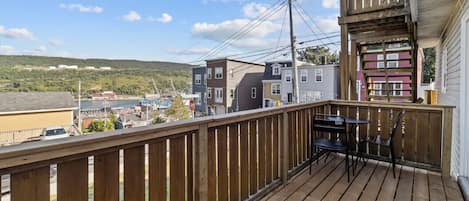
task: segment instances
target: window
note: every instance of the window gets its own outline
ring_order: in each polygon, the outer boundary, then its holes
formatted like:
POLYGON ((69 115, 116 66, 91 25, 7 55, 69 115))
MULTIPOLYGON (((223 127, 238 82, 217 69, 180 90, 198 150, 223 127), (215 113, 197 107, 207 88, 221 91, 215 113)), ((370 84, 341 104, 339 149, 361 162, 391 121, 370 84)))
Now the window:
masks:
POLYGON ((212 79, 212 68, 207 68, 207 79, 212 79))
POLYGON ((315 69, 315 81, 318 82, 322 82, 323 80, 323 69, 315 69))
MULTIPOLYGON (((393 61, 387 61, 387 68, 397 68, 399 64, 397 60, 399 59, 399 54, 395 53, 391 54, 387 54, 386 56, 386 60, 395 60, 393 61)), ((385 68, 384 55, 382 54, 378 54, 377 56, 377 60, 380 62, 377 62, 377 68, 385 68)))
POLYGON ((202 83, 201 74, 195 74, 195 84, 200 85, 202 83))
POLYGON ((285 82, 290 83, 291 83, 292 79, 292 71, 291 70, 287 70, 286 72, 285 70, 285 82))
POLYGON ((402 88, 402 82, 397 81, 397 82, 390 83, 391 86, 393 91, 392 90, 392 95, 395 96, 401 96, 403 95, 402 91, 403 93, 402 88))
POLYGON ((277 83, 273 84, 271 86, 271 94, 274 95, 280 95, 280 87, 281 85, 277 83))
POLYGON ((377 56, 377 60, 380 61, 384 60, 384 55, 382 54, 378 54, 377 56))
POLYGON ((293 101, 293 94, 292 93, 288 93, 287 96, 287 101, 288 103, 292 103, 293 101))
POLYGON ((446 93, 447 84, 448 80, 448 57, 447 48, 445 45, 443 49, 442 55, 441 68, 442 66, 441 73, 441 91, 444 93, 446 93))
POLYGON ((302 83, 307 83, 308 81, 308 71, 303 69, 303 70, 300 71, 300 79, 302 83))
POLYGON ((387 64, 387 68, 397 68, 398 66, 398 61, 388 61, 387 64))
POLYGON ((373 89, 372 94, 375 96, 381 96, 383 95, 382 91, 383 87, 383 83, 378 81, 374 81, 376 82, 373 82, 373 89))
POLYGON ((273 64, 272 65, 272 75, 280 75, 280 71, 281 65, 277 63, 273 64))
POLYGON ((207 88, 207 99, 211 99, 212 97, 212 88, 208 87, 210 88, 207 88))
POLYGON ((215 79, 223 79, 223 69, 222 67, 219 67, 215 68, 215 79))
POLYGON ((391 54, 387 54, 386 56, 387 60, 398 60, 399 58, 399 54, 395 53, 391 54))
POLYGON ((197 98, 195 98, 195 101, 194 101, 196 105, 201 105, 203 98, 203 97, 202 93, 198 92, 196 92, 197 98))
POLYGON ((235 95, 233 94, 235 93, 234 89, 230 89, 230 97, 233 98, 234 98, 235 95))
POLYGON ((377 68, 385 68, 384 62, 378 62, 377 64, 377 68))
POLYGON ((215 102, 218 103, 223 103, 223 88, 215 88, 215 102))
POLYGON ((257 97, 257 90, 254 86, 252 89, 251 87, 251 98, 254 99, 257 97))

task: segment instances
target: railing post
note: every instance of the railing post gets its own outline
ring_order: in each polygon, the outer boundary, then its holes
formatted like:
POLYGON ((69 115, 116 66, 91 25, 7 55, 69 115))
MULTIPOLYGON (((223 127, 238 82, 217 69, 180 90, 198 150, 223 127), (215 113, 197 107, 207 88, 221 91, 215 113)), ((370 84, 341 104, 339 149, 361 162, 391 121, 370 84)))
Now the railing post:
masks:
POLYGON ((203 201, 208 200, 208 124, 201 124, 197 133, 195 142, 197 143, 193 146, 195 150, 194 149, 195 157, 194 163, 195 171, 195 183, 194 187, 195 197, 194 195, 196 201, 203 201))
POLYGON ((288 180, 288 176, 289 152, 288 134, 289 126, 288 121, 289 123, 288 114, 285 110, 283 113, 282 124, 282 129, 280 134, 281 144, 280 142, 281 147, 280 162, 280 169, 281 173, 280 174, 283 185, 284 184, 285 186, 288 180))
POLYGON ((451 163, 452 141, 452 132, 453 112, 453 108, 444 108, 443 112, 442 133, 442 154, 441 165, 442 175, 445 176, 450 176, 451 167, 451 163))

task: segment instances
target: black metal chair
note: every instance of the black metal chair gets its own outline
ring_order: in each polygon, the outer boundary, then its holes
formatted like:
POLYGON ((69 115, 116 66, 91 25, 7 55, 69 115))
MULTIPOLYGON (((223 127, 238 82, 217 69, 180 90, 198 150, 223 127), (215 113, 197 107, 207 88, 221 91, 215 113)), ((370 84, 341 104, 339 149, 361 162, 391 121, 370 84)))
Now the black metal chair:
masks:
POLYGON ((397 117, 393 125, 389 138, 383 138, 379 135, 378 135, 371 137, 361 138, 359 142, 359 151, 358 153, 359 157, 357 158, 364 158, 363 153, 364 152, 360 151, 360 147, 366 147, 366 144, 371 144, 378 145, 382 148, 387 148, 390 150, 391 156, 391 160, 393 168, 393 176, 395 179, 395 171, 396 161, 394 149, 394 137, 396 134, 404 113, 402 110, 397 116, 397 117))
POLYGON ((312 124, 311 137, 313 146, 311 147, 312 153, 316 154, 310 158, 310 163, 309 172, 311 175, 311 166, 314 159, 319 160, 320 155, 326 152, 333 152, 344 153, 346 156, 346 168, 348 179, 350 179, 349 170, 349 137, 347 133, 347 126, 344 117, 339 116, 335 115, 330 115, 318 114, 314 116, 312 124))

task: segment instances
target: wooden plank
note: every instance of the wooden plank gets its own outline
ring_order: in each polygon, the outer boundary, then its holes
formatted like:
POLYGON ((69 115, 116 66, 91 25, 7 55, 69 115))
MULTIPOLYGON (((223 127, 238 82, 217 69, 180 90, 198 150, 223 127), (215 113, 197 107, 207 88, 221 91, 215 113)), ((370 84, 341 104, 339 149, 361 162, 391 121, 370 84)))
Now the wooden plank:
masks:
MULTIPOLYGON (((394 152, 396 159, 400 159, 402 155, 402 151, 403 147, 402 145, 403 141, 402 139, 403 135, 403 128, 404 126, 403 119, 405 115, 405 112, 401 118, 401 121, 398 127, 393 140, 394 152)), ((393 115, 392 125, 395 123, 393 122, 396 122, 398 114, 402 111, 398 109, 392 109, 393 115)), ((392 126, 391 127, 392 130, 392 126)))
POLYGON ((347 189, 352 187, 351 185, 355 179, 358 179, 358 177, 365 177, 371 173, 375 167, 377 165, 372 161, 368 161, 368 163, 353 177, 351 173, 350 176, 350 182, 348 182, 347 173, 345 172, 343 176, 326 195, 323 200, 326 201, 335 201, 340 200, 343 196, 344 193, 346 193, 347 189))
MULTIPOLYGON (((336 183, 340 180, 340 178, 344 176, 346 174, 345 170, 344 172, 345 164, 343 161, 318 187, 311 192, 305 200, 306 201, 319 201, 323 199, 324 197, 334 185, 336 183)), ((363 166, 358 166, 361 167, 363 166)))
POLYGON ((451 108, 445 108, 443 111, 443 131, 442 136, 443 134, 442 153, 442 162, 441 166, 442 170, 442 175, 445 176, 450 176, 451 166, 452 141, 452 126, 453 109, 451 108))
POLYGON ((272 175, 273 179, 277 179, 279 176, 279 131, 280 124, 279 120, 280 116, 276 115, 274 115, 273 117, 272 134, 273 132, 272 147, 273 152, 272 165, 272 175))
POLYGON ((372 167, 368 168, 364 168, 359 174, 352 182, 347 190, 343 195, 343 196, 341 200, 346 201, 353 201, 358 200, 358 199, 360 195, 363 191, 371 176, 379 164, 372 164, 370 163, 366 165, 372 167))
POLYGON ((443 181, 446 194, 446 199, 449 201, 462 201, 464 200, 462 196, 461 192, 458 185, 456 181, 455 181, 450 177, 443 177, 443 181))
POLYGON ((88 201, 88 158, 76 159, 78 160, 69 161, 57 164, 57 201, 88 201))
MULTIPOLYGON (((391 137, 390 136, 392 125, 392 119, 389 118, 389 117, 391 110, 387 108, 381 108, 380 116, 381 130, 380 135, 381 133, 382 139, 387 138, 391 137)), ((380 147, 380 156, 387 157, 385 158, 390 158, 390 152, 388 147, 380 147)))
POLYGON ((407 110, 406 113, 404 120, 405 118, 405 129, 404 140, 404 149, 403 151, 404 159, 410 161, 416 161, 416 152, 417 144, 416 146, 418 129, 417 124, 417 117, 416 112, 411 110, 407 110))
POLYGON ((288 164, 289 170, 294 168, 294 148, 293 144, 296 142, 294 142, 293 133, 293 120, 294 122, 293 112, 288 112, 288 119, 287 117, 288 122, 288 126, 285 127, 289 130, 287 131, 288 139, 288 155, 289 155, 288 159, 288 164))
POLYGON ((279 133, 279 147, 280 155, 279 159, 280 173, 281 182, 285 184, 287 183, 289 178, 288 176, 289 164, 291 160, 290 161, 289 154, 290 147, 289 134, 289 113, 285 112, 280 116, 280 125, 281 125, 279 133))
POLYGON ((266 149, 265 134, 266 136, 265 129, 265 118, 261 118, 259 119, 258 120, 258 175, 258 188, 260 189, 264 187, 266 182, 265 175, 266 177, 266 172, 265 168, 266 164, 265 165, 266 157, 266 149))
POLYGON ((428 183, 427 172, 424 170, 419 169, 415 169, 414 180, 413 199, 413 200, 418 201, 428 201, 429 199, 429 187, 428 183))
POLYGON ((441 149, 442 151, 440 144, 441 146, 442 132, 441 134, 442 128, 442 113, 440 112, 432 112, 430 113, 429 122, 430 122, 428 126, 429 127, 428 138, 428 153, 427 157, 426 162, 437 167, 441 167, 441 149))
POLYGON ((328 163, 321 163, 312 166, 311 175, 309 173, 309 169, 305 169, 296 176, 289 181, 283 188, 279 189, 275 192, 271 193, 274 194, 269 198, 266 200, 273 200, 271 201, 281 200, 285 200, 292 195, 296 191, 313 176, 315 175, 327 165, 331 160, 329 160, 328 163))
POLYGON ((341 167, 343 167, 339 164, 344 163, 344 159, 340 157, 333 159, 322 169, 316 174, 314 176, 310 177, 308 181, 306 182, 290 196, 287 200, 294 201, 299 200, 303 200, 314 190, 315 190, 318 185, 326 179, 327 179, 328 175, 332 173, 336 168, 341 167))
POLYGON ((193 148, 194 148, 193 142, 194 134, 193 132, 186 134, 186 146, 187 144, 186 151, 187 149, 186 156, 186 164, 185 174, 187 175, 186 179, 187 189, 187 201, 193 201, 195 197, 194 186, 194 160, 195 160, 193 148))
POLYGON ((363 9, 366 9, 371 8, 371 0, 364 0, 363 7, 363 9))
POLYGON ((445 192, 442 179, 440 175, 432 174, 434 173, 429 173, 428 176, 429 190, 430 200, 432 200, 445 201, 446 199, 445 192))
POLYGON ((238 138, 239 137, 238 130, 238 124, 231 124, 229 127, 229 172, 230 200, 232 200, 236 201, 240 200, 240 185, 239 179, 240 181, 239 170, 240 170, 239 163, 239 151, 238 147, 239 143, 238 138))
POLYGON ((250 170, 249 168, 250 178, 249 186, 250 188, 250 195, 256 194, 257 190, 257 183, 258 171, 257 166, 258 162, 257 155, 257 121, 252 119, 249 123, 250 127, 249 134, 249 144, 250 148, 249 150, 250 158, 249 156, 250 170))
POLYGON ((209 128, 208 131, 208 168, 207 166, 208 172, 208 200, 211 201, 216 201, 217 199, 216 194, 217 196, 216 183, 216 175, 217 177, 216 168, 217 164, 216 163, 216 152, 215 129, 213 128, 209 128))
POLYGON ((150 201, 166 200, 167 194, 167 141, 163 140, 153 143, 149 143, 149 197, 150 201))
POLYGON ((296 167, 298 164, 298 129, 297 125, 298 119, 297 112, 295 111, 293 112, 292 113, 291 123, 292 133, 292 144, 289 145, 293 148, 292 149, 293 155, 292 154, 293 160, 293 167, 296 167))
MULTIPOLYGON (((378 135, 379 115, 378 108, 369 108, 370 112, 370 124, 369 136, 371 137, 375 137, 378 135)), ((377 156, 378 154, 378 146, 373 144, 369 144, 368 146, 369 148, 369 154, 377 156)))
MULTIPOLYGON (((45 167, 33 169, 34 170, 27 171, 11 174, 10 183, 11 181, 10 192, 11 200, 14 201, 33 201, 31 200, 40 201, 49 201, 50 197, 50 183, 49 179, 50 171, 50 166, 45 166, 45 167)), ((0 183, 0 188, 3 181, 3 179, 0 183)))
POLYGON ((217 143, 218 151, 217 149, 218 157, 218 180, 217 184, 218 188, 218 199, 221 200, 228 200, 228 177, 227 156, 227 130, 226 126, 222 126, 217 128, 217 143))
MULTIPOLYGON (((369 128, 370 124, 361 124, 357 127, 359 128, 358 132, 360 140, 361 139, 366 139, 367 136, 368 138, 369 132, 369 128)), ((359 117, 357 118, 362 119, 369 119, 368 114, 368 107, 359 107, 359 117)), ((365 147, 361 147, 359 148, 364 150, 360 150, 366 153, 368 153, 367 146, 366 144, 365 147)))
POLYGON ((240 180, 241 186, 240 190, 241 194, 241 199, 243 200, 247 198, 249 194, 249 151, 248 153, 249 147, 248 141, 249 133, 249 126, 247 121, 243 121, 245 122, 241 122, 240 127, 240 180))
MULTIPOLYGON (((416 134, 416 142, 419 142, 415 144, 417 148, 416 153, 416 162, 427 163, 429 146, 435 146, 433 145, 429 145, 429 138, 431 138, 430 133, 429 127, 430 119, 429 120, 430 115, 429 112, 422 111, 418 111, 417 114, 417 123, 416 127, 418 128, 416 134)), ((437 132, 440 134, 441 130, 437 132)))
POLYGON ((193 162, 194 162, 195 183, 194 187, 195 199, 196 201, 209 200, 208 197, 209 192, 208 183, 209 178, 208 177, 208 124, 201 124, 198 129, 196 135, 194 135, 195 139, 195 145, 194 149, 195 151, 194 158, 193 162))
MULTIPOLYGON (((377 166, 367 185, 359 199, 361 201, 374 201, 376 200, 385 178, 387 173, 389 169, 389 164, 387 163, 381 163, 377 165, 377 166)), ((387 186, 383 186, 383 188, 387 188, 387 186)))
POLYGON ((133 200, 137 201, 144 200, 145 198, 145 159, 144 146, 139 146, 132 148, 124 149, 124 200, 133 200))
POLYGON ((108 153, 96 155, 94 157, 94 174, 93 172, 94 178, 94 200, 100 200, 119 201, 119 151, 114 151, 108 153))
POLYGON ((297 112, 297 129, 298 133, 297 134, 298 158, 298 164, 301 164, 304 160, 304 150, 303 145, 304 140, 303 119, 303 111, 301 110, 297 112))
POLYGON ((272 139, 274 134, 272 132, 272 116, 268 116, 270 117, 266 117, 266 128, 265 132, 266 140, 266 148, 265 152, 266 152, 265 162, 266 170, 265 168, 266 174, 266 184, 270 184, 271 183, 273 179, 272 172, 272 155, 273 157, 272 150, 272 139))
POLYGON ((185 169, 185 136, 181 136, 179 137, 170 139, 170 200, 186 200, 185 169))
POLYGON ((414 168, 403 166, 401 170, 399 184, 396 191, 395 198, 396 201, 410 201, 412 198, 413 181, 414 175, 414 168))
POLYGON ((388 171, 378 195, 377 201, 392 201, 394 200, 394 196, 396 192, 397 186, 399 182, 400 174, 401 170, 401 166, 397 165, 396 168, 396 178, 393 177, 392 167, 390 167, 388 171))

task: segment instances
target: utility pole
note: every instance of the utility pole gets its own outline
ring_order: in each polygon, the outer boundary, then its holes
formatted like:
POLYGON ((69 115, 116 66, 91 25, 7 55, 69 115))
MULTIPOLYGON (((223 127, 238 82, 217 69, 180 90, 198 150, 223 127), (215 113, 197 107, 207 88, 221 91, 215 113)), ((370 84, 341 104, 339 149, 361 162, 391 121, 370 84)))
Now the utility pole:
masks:
POLYGON ((299 85, 298 78, 298 70, 296 64, 296 49, 295 42, 296 44, 296 39, 294 35, 293 21, 292 2, 292 0, 288 0, 289 13, 290 23, 290 34, 291 50, 292 62, 292 66, 294 71, 293 76, 293 98, 295 103, 299 103, 299 88, 298 83, 299 85))
POLYGON ((81 80, 79 80, 78 85, 78 126, 79 132, 82 132, 82 126, 81 109, 81 80))

